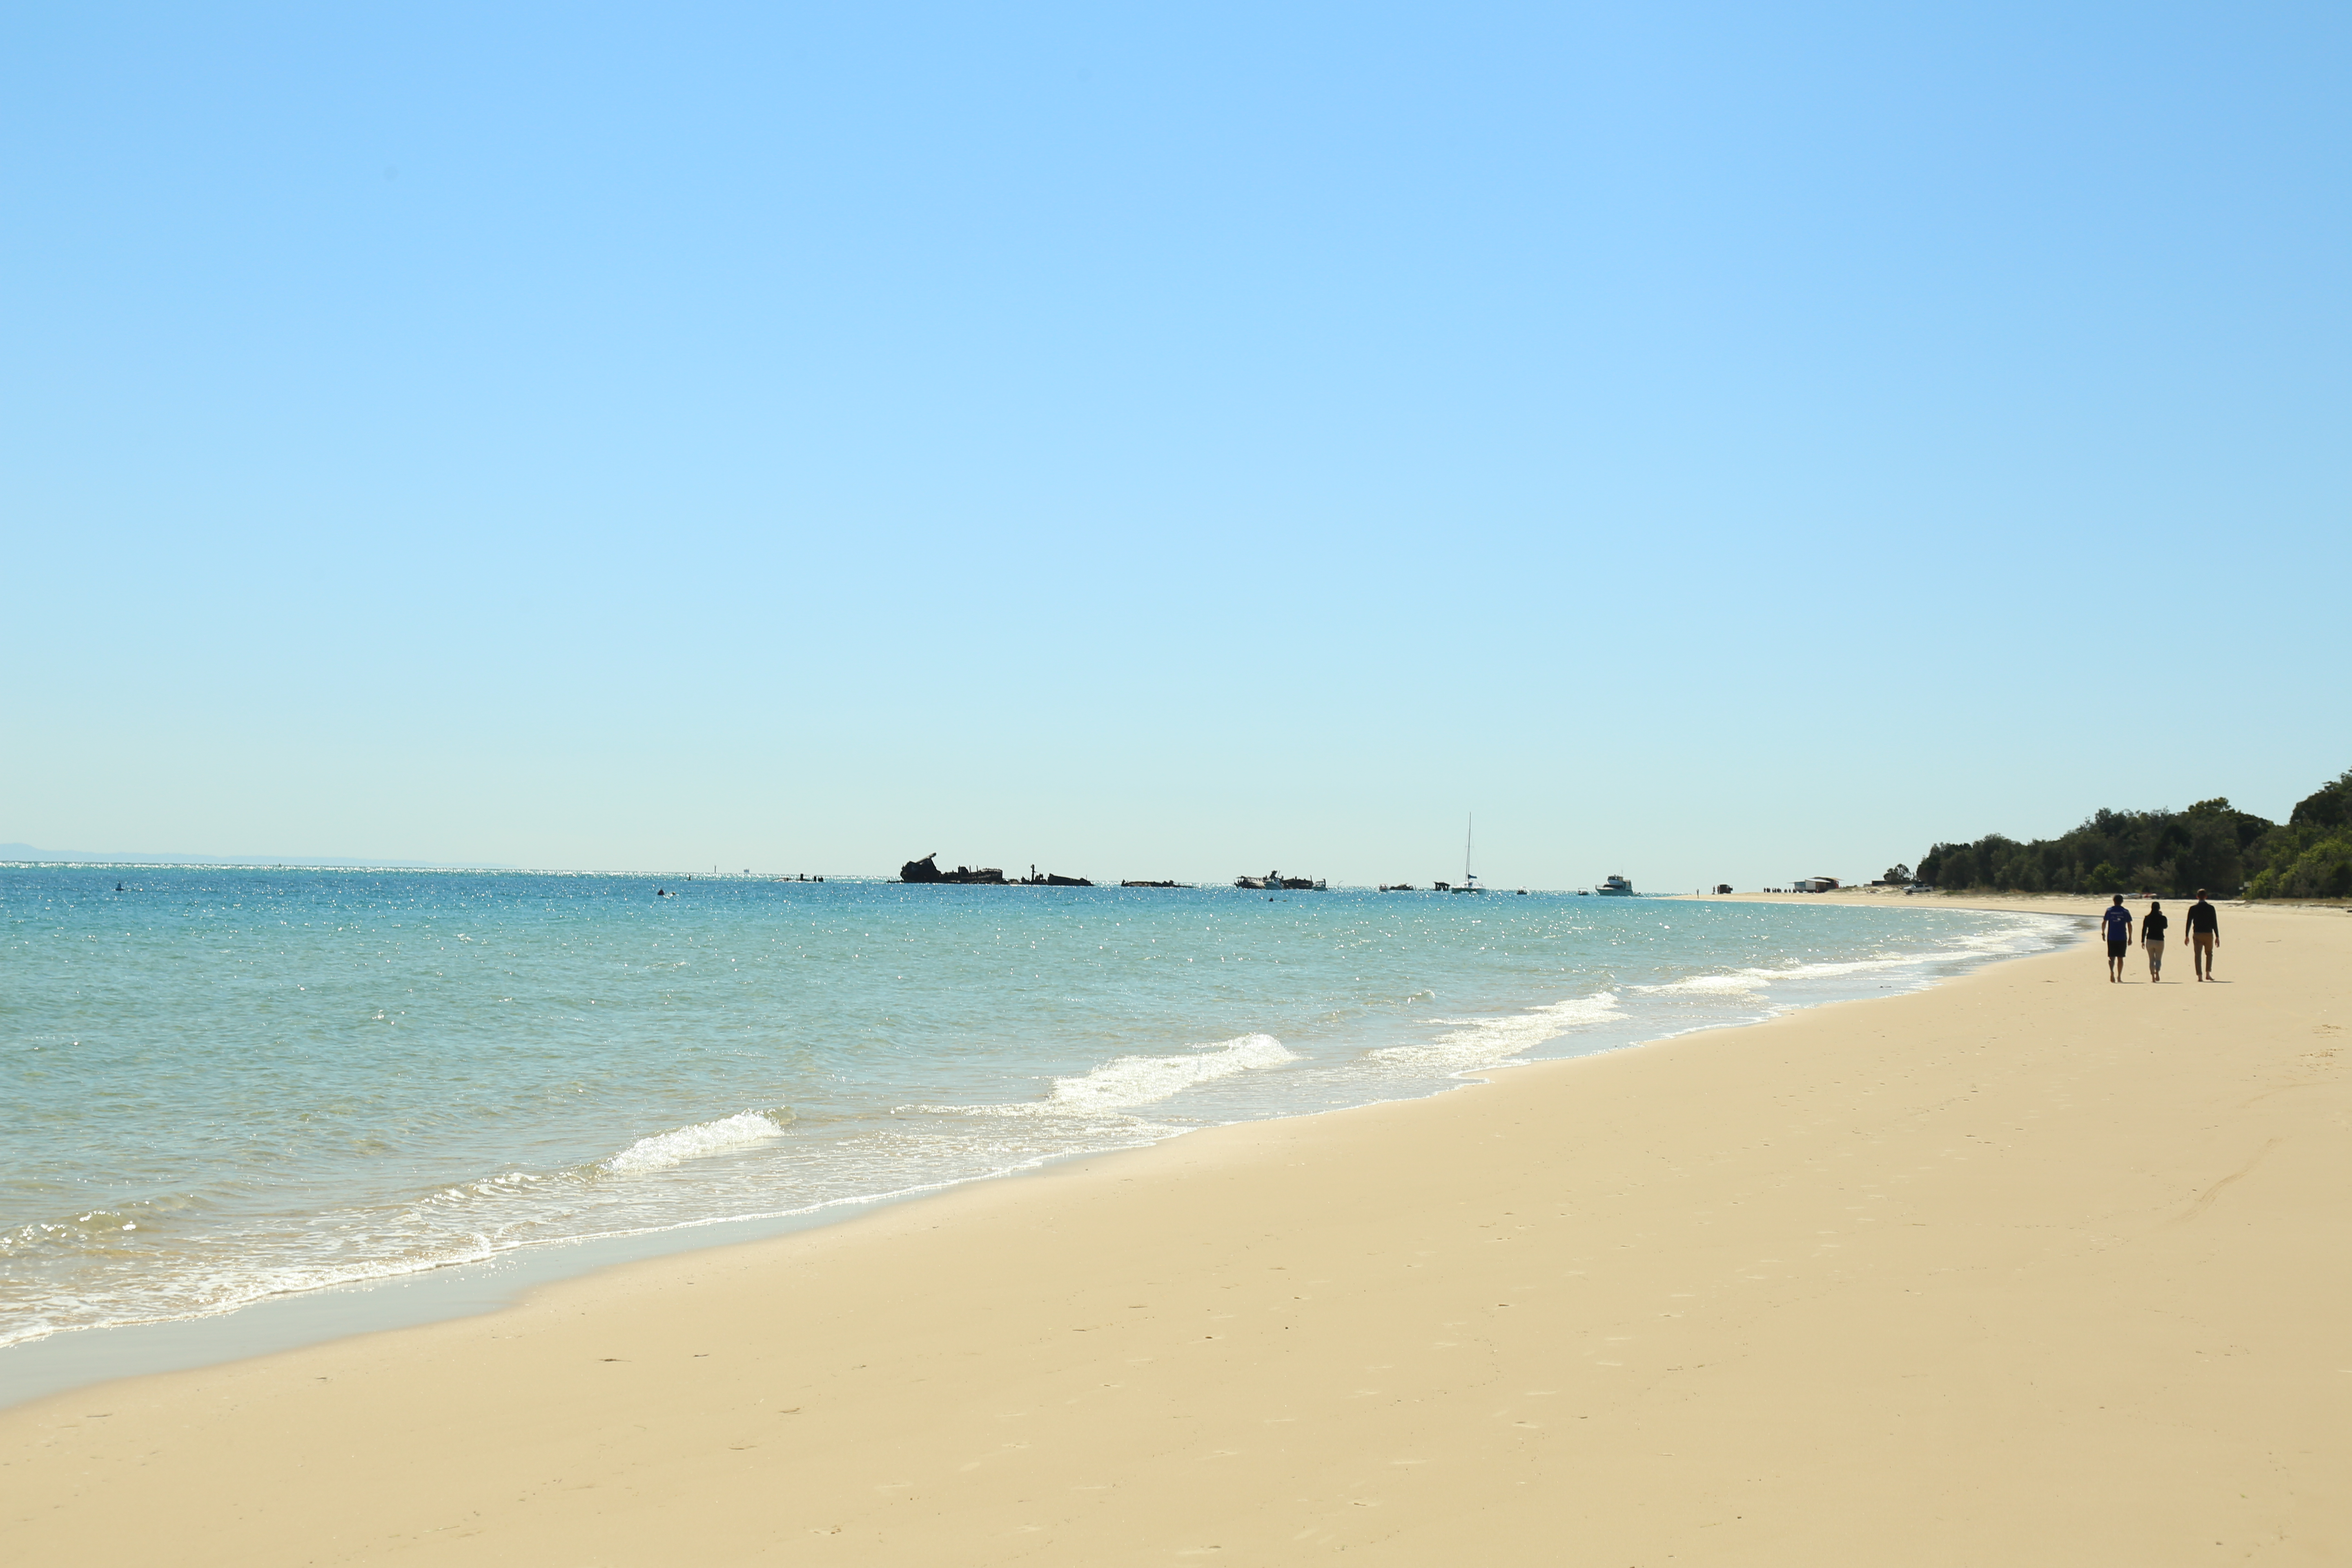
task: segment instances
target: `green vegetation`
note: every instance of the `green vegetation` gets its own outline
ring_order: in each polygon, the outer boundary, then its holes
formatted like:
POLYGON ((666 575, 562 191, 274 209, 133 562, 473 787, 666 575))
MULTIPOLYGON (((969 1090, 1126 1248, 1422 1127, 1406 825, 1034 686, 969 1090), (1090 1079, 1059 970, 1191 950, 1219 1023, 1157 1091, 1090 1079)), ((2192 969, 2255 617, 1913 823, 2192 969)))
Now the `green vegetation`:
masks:
POLYGON ((2261 844, 2264 853, 2261 868, 2254 870, 2244 890, 2249 898, 2297 897, 2352 897, 2352 769, 2295 805, 2287 826, 2274 829, 2261 844))
POLYGON ((2185 896, 2203 888, 2221 897, 2241 892, 2248 898, 2352 896, 2352 769, 2298 805, 2284 826, 2236 809, 2223 797, 2200 802, 2182 811, 2119 812, 2104 809, 2060 838, 2021 843, 1996 833, 1972 843, 1936 845, 1918 865, 1918 880, 1944 888, 2096 894, 2122 891, 2185 896))

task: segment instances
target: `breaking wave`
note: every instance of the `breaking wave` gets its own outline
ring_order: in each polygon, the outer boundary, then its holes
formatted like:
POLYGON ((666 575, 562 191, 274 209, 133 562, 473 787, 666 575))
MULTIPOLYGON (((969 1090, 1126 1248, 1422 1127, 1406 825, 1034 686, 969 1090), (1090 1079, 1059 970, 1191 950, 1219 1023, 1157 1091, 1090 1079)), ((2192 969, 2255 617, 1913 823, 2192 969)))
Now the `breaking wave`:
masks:
POLYGON ((1450 1026, 1447 1032, 1425 1041, 1368 1051, 1364 1059, 1377 1069, 1398 1075, 1445 1076, 1504 1063, 1544 1043, 1580 1028, 1622 1020, 1625 1016, 1614 992, 1605 991, 1542 1005, 1503 1016, 1437 1021, 1450 1026))
POLYGON ((1190 1088, 1244 1072, 1281 1066, 1300 1058, 1269 1034, 1255 1033, 1197 1047, 1189 1055, 1162 1057, 1122 1056, 1084 1075, 1055 1079, 1049 1105, 1090 1112, 1125 1110, 1165 1100, 1190 1088))
POLYGON ((597 1168, 610 1173, 635 1173, 671 1168, 700 1157, 750 1146, 782 1135, 790 1113, 746 1110, 737 1114, 642 1138, 601 1163, 597 1168))
POLYGON ((1169 1100, 1186 1090, 1246 1072, 1280 1067, 1301 1059, 1270 1034, 1255 1033, 1196 1047, 1184 1055, 1157 1057, 1138 1055, 1120 1056, 1084 1074, 1055 1079, 1048 1097, 1042 1101, 982 1105, 926 1105, 908 1109, 935 1113, 998 1116, 1119 1116, 1169 1100))

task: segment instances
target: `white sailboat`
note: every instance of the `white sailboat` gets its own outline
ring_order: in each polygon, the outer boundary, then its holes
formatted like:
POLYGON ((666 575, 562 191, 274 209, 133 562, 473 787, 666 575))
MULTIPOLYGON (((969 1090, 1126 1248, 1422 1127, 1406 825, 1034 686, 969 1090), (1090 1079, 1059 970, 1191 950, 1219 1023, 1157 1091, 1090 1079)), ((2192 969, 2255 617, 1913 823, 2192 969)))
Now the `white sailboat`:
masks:
POLYGON ((1465 818, 1465 842, 1464 883, 1448 890, 1456 893, 1483 893, 1486 889, 1477 886, 1475 872, 1471 871, 1473 834, 1475 824, 1475 813, 1465 818))

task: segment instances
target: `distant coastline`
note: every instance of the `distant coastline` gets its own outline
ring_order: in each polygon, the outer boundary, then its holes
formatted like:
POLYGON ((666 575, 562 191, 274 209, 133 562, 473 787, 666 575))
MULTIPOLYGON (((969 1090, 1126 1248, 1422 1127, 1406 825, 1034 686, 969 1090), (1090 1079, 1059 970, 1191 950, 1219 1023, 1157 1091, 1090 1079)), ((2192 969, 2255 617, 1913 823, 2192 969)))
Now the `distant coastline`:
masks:
POLYGON ((505 870, 516 868, 488 863, 316 857, 257 856, 216 856, 184 854, 44 849, 22 843, 0 843, 0 863, 107 865, 121 866, 190 866, 362 868, 505 870))

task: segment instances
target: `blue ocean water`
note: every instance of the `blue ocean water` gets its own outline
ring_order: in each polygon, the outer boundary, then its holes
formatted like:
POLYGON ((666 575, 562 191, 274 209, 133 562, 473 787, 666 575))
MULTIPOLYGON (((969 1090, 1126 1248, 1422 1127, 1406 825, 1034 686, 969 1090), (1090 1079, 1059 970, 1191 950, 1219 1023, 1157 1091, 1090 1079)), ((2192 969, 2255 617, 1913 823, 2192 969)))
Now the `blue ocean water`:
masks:
POLYGON ((2073 940, 2073 921, 1959 910, 1690 902, 1549 895, 994 888, 589 875, 105 867, 0 868, 0 1067, 7 1089, 0 1173, 0 1345, 69 1330, 215 1314, 263 1298, 504 1256, 522 1248, 793 1214, 1027 1168, 1059 1156, 1145 1143, 1201 1126, 1422 1095, 1456 1085, 1469 1069, 1612 1047, 1820 1002, 1917 987, 1995 958, 2073 940))

